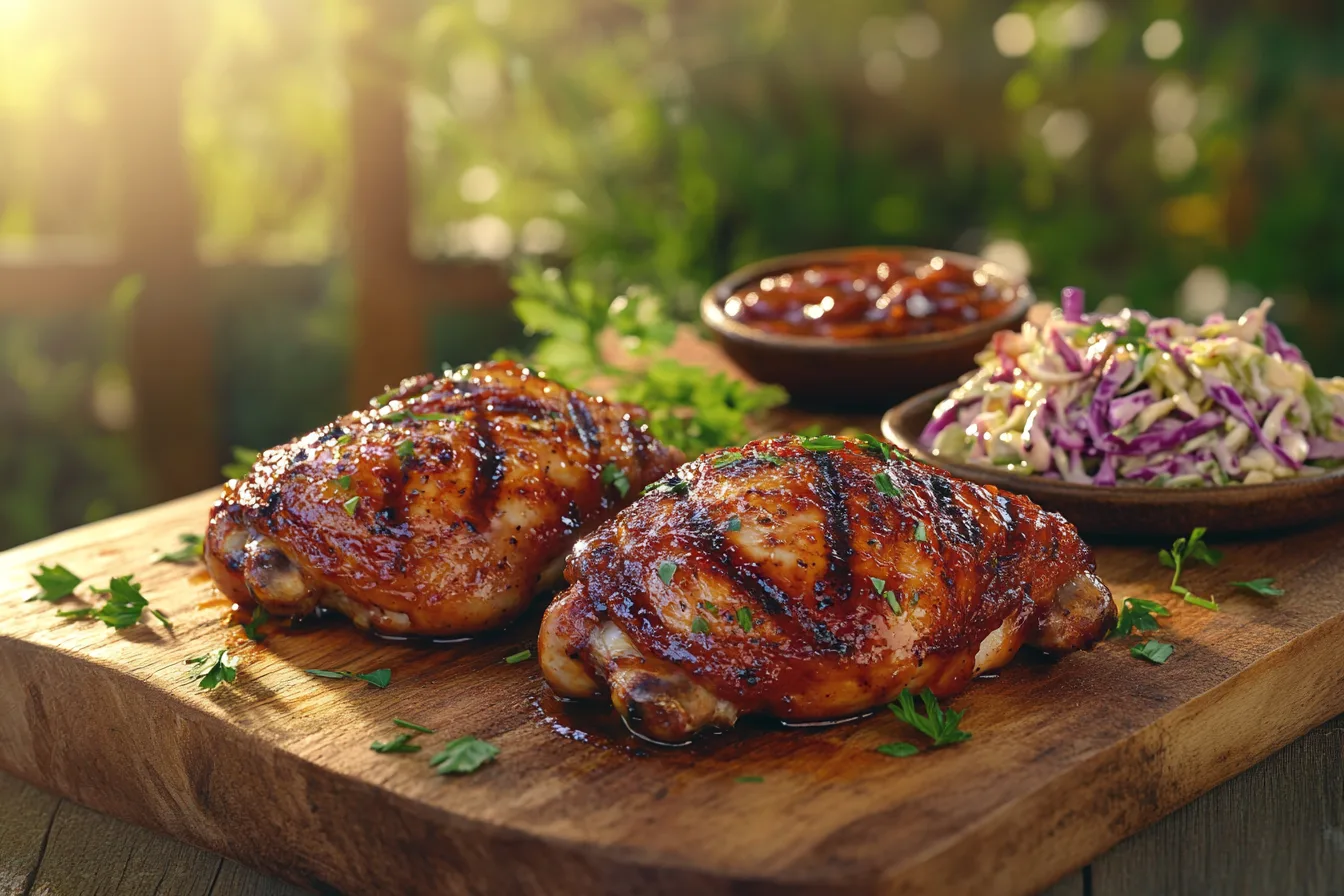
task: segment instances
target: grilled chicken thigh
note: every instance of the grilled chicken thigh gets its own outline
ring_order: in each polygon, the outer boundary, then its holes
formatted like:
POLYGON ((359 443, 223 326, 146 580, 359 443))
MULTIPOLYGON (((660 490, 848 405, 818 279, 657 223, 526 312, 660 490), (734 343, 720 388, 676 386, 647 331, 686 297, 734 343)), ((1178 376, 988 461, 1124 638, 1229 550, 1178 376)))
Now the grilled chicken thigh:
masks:
POLYGON ((1056 654, 1088 647, 1105 635, 1116 619, 1111 595, 1095 575, 1090 551, 1067 521, 1024 498, 958 480, 903 457, 875 440, 784 437, 711 453, 681 468, 575 548, 566 570, 570 587, 550 605, 542 624, 538 651, 545 676, 557 694, 573 698, 609 697, 632 730, 654 740, 679 743, 706 726, 731 726, 741 714, 763 714, 793 721, 841 719, 893 700, 906 687, 945 696, 958 692, 976 675, 1006 665, 1025 643, 1056 654))
POLYGON ((444 377, 412 377, 360 410, 286 445, 265 452, 247 477, 230 482, 211 512, 205 546, 206 565, 220 589, 238 603, 258 603, 274 615, 302 615, 321 605, 345 613, 361 627, 397 634, 446 635, 476 632, 501 626, 518 616, 539 590, 558 581, 562 559, 575 537, 609 518, 624 502, 684 460, 679 452, 656 441, 639 421, 641 410, 569 390, 511 362, 478 364, 444 377))

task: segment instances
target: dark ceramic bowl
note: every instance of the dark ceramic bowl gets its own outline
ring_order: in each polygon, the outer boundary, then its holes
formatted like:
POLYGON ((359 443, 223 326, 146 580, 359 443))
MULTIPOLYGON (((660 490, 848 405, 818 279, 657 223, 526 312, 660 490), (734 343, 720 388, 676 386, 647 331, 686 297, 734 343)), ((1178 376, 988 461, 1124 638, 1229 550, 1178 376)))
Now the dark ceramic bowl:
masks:
POLYGON ((909 246, 838 248, 777 257, 743 267, 713 285, 701 300, 701 316, 729 357, 756 380, 784 386, 795 406, 824 410, 878 410, 936 384, 952 380, 974 366, 974 356, 985 347, 995 330, 1019 327, 1035 297, 1027 281, 986 260, 960 253, 909 246), (949 331, 915 336, 854 339, 771 333, 729 318, 723 311, 723 302, 742 286, 766 276, 815 264, 843 262, 855 254, 876 251, 899 253, 918 264, 940 256, 971 271, 979 270, 1003 287, 1016 289, 1017 297, 1002 314, 949 331))
POLYGON ((1012 473, 992 466, 953 462, 933 455, 919 439, 936 406, 955 386, 950 383, 926 391, 891 409, 882 420, 882 435, 916 459, 960 477, 1027 496, 1046 509, 1061 513, 1085 535, 1164 540, 1187 535, 1198 525, 1218 535, 1244 535, 1315 525, 1344 515, 1344 468, 1308 478, 1282 480, 1270 484, 1167 488, 1127 485, 1104 487, 1012 473))

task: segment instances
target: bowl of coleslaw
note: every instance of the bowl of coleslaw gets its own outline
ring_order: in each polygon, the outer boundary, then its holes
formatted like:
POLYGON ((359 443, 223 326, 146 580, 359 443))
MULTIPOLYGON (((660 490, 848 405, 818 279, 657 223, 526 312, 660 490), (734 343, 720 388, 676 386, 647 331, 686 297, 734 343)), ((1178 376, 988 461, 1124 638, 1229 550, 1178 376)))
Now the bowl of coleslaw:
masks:
POLYGON ((1064 289, 1060 308, 1028 320, 1018 331, 999 330, 976 358, 977 367, 953 386, 932 389, 891 410, 882 424, 887 437, 922 460, 969 478, 1025 493, 1084 527, 1076 515, 1094 516, 1093 533, 1179 532, 1211 523, 1209 514, 1227 512, 1222 531, 1248 531, 1311 522, 1344 509, 1344 378, 1319 378, 1268 316, 1273 304, 1268 299, 1233 321, 1214 314, 1199 325, 1130 308, 1114 314, 1084 313, 1082 290, 1064 289))

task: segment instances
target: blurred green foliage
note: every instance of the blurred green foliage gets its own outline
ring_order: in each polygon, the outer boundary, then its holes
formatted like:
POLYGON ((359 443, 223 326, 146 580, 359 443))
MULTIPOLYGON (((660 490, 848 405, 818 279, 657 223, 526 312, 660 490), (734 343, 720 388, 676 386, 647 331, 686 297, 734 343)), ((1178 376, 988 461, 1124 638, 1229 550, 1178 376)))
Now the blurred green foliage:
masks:
MULTIPOLYGON (((425 255, 579 258, 611 294, 647 282, 686 317, 703 287, 735 266, 764 256, 827 245, 906 242, 980 252, 1027 267, 1041 296, 1073 283, 1100 299, 1195 316, 1220 307, 1234 313, 1269 293, 1279 301, 1277 317, 1322 373, 1344 373, 1344 251, 1344 13, 1332 0, 1256 3, 927 0, 739 0, 419 0, 405 30, 378 35, 407 62, 416 250, 425 255)), ((223 444, 268 445, 341 411, 350 339, 343 259, 348 176, 347 93, 343 39, 370 23, 374 0, 197 0, 180 36, 190 68, 184 88, 184 143, 199 192, 202 254, 210 273, 223 444)), ((0 452, 6 475, 0 502, 0 546, 137 504, 140 474, 124 435, 127 397, 114 302, 93 316, 0 318, 0 407, 8 424, 0 452)), ((8 255, 111 238, 117 195, 98 147, 110 117, 95 71, 99 34, 81 26, 88 0, 0 3, 0 269, 8 255)), ((471 361, 517 336, 503 308, 497 315, 436 313, 425 335, 445 362, 471 361)))

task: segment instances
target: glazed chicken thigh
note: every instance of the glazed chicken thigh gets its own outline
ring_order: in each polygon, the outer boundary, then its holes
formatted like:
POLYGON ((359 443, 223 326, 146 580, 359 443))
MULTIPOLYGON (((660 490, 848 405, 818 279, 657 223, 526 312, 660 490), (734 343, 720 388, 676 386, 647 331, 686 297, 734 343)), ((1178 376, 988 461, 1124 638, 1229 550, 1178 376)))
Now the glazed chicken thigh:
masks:
POLYGON ((961 481, 904 458, 881 442, 787 437, 709 453, 679 469, 575 548, 566 569, 570 587, 550 605, 542 624, 538 651, 545 677, 556 692, 569 698, 609 698, 634 732, 657 741, 679 743, 706 726, 730 726, 742 714, 762 714, 796 722, 844 718, 895 699, 903 688, 928 688, 939 697, 957 693, 976 675, 1005 665, 1025 643, 1056 654, 1089 647, 1113 626, 1116 612, 1110 594, 1095 575, 1090 551, 1067 521, 1022 497, 961 481))
POLYGON ((411 377, 361 410, 262 455, 248 477, 230 482, 210 514, 205 547, 206 565, 219 588, 237 603, 258 603, 274 615, 303 615, 323 606, 344 613, 362 627, 395 634, 452 635, 498 628, 520 615, 538 591, 559 581, 562 559, 575 537, 609 518, 624 502, 684 460, 679 452, 656 441, 639 421, 642 411, 568 389, 511 362, 492 362, 461 369, 452 375, 411 377))

